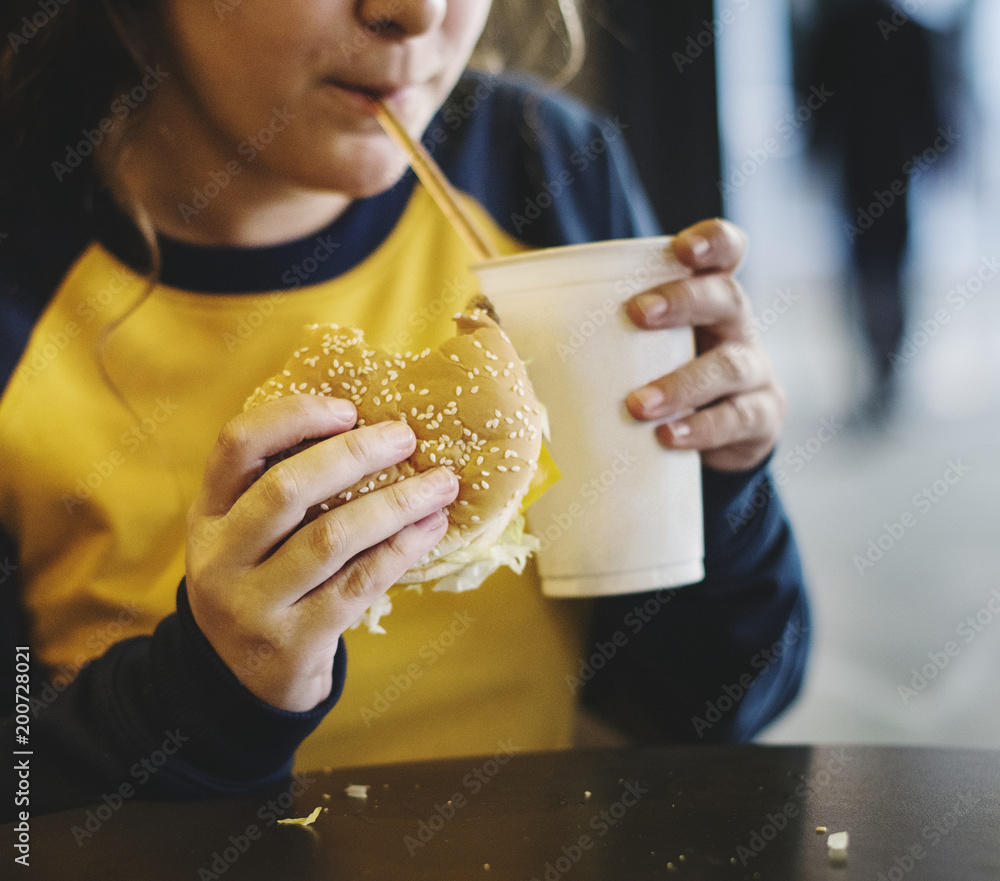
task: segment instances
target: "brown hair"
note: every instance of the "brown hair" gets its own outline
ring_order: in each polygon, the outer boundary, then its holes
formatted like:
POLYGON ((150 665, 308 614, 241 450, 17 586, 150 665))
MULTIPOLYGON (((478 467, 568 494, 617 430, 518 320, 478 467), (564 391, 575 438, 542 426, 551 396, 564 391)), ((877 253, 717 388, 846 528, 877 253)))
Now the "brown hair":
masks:
MULTIPOLYGON (((35 201, 37 206, 65 219, 78 220, 86 210, 97 186, 108 185, 150 247, 150 268, 156 261, 155 237, 141 206, 112 175, 142 108, 125 121, 115 120, 102 149, 102 168, 97 170, 92 153, 70 174, 59 176, 53 167, 82 136, 107 117, 115 96, 136 86, 153 56, 151 35, 157 33, 158 13, 156 0, 47 0, 4 0, 0 18, 0 32, 5 38, 0 50, 0 199, 17 190, 35 201)), ((583 33, 575 0, 555 0, 539 5, 536 0, 496 0, 472 64, 491 70, 512 66, 536 72, 554 88, 563 86, 578 70, 583 56, 583 33)))
MULTIPOLYGON (((6 0, 0 18, 0 31, 5 37, 0 54, 0 198, 29 198, 44 214, 77 223, 83 220, 99 181, 91 148, 75 153, 82 161, 62 175, 58 168, 76 144, 93 144, 86 132, 100 132, 108 169, 117 167, 116 156, 125 148, 130 121, 111 120, 110 131, 95 129, 108 115, 114 96, 137 85, 151 56, 146 35, 152 32, 153 4, 136 0, 52 0, 46 5, 33 0, 6 0)), ((138 207, 124 197, 122 206, 131 217, 138 207)), ((148 225, 137 217, 138 230, 148 225)))

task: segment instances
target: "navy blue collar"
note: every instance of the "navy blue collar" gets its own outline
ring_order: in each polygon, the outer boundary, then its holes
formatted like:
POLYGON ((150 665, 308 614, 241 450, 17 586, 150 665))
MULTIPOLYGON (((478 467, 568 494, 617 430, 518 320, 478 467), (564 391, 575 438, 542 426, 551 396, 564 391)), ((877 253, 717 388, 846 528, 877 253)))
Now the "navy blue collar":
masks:
MULTIPOLYGON (((252 293, 293 288, 320 283, 340 276, 366 260, 390 234, 405 210, 415 185, 415 176, 409 169, 402 179, 389 190, 372 197, 354 201, 343 214, 326 227, 309 236, 294 241, 266 247, 221 247, 190 244, 162 235, 158 238, 162 259, 160 283, 183 290, 206 293, 252 293)), ((125 263, 145 272, 134 228, 108 198, 98 211, 97 236, 103 245, 125 263)))

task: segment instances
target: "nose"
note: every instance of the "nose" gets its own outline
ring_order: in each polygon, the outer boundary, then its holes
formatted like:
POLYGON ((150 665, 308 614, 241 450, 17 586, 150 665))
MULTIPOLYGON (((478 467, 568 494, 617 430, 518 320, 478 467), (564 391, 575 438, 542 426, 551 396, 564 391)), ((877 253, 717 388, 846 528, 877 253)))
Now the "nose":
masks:
POLYGON ((447 10, 447 0, 358 0, 358 14, 365 27, 383 29, 404 36, 414 36, 431 31, 440 26, 447 10))

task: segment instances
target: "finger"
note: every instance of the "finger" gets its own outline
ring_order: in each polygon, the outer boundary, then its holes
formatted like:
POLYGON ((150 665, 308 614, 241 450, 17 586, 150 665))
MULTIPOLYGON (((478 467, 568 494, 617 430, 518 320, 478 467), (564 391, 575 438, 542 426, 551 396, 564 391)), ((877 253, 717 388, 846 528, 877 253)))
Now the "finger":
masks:
POLYGON ((350 401, 322 396, 294 395, 268 402, 236 416, 223 427, 206 463, 202 487, 196 508, 203 516, 219 516, 225 514, 262 473, 266 459, 308 439, 329 437, 352 428, 356 421, 356 410, 350 401))
POLYGON ((772 445, 777 437, 783 417, 783 396, 776 389, 766 389, 732 396, 683 418, 658 426, 656 433, 661 444, 669 448, 685 449, 714 450, 736 444, 761 443, 772 445))
POLYGON ((699 222, 677 234, 672 243, 673 252, 681 262, 696 272, 709 271, 734 271, 742 260, 746 252, 747 242, 746 236, 740 228, 728 221, 718 218, 699 222))
POLYGON ((437 468, 362 496, 323 515, 300 529, 261 565, 261 573, 272 598, 289 605, 333 576, 353 558, 384 541, 403 529, 453 502, 457 495, 459 484, 457 477, 445 468, 437 468))
POLYGON ((315 631, 335 629, 341 632, 349 627, 417 561, 432 550, 445 534, 448 522, 446 515, 438 511, 402 529, 382 542, 359 555, 346 567, 300 601, 303 625, 315 631))
POLYGON ((714 332, 722 338, 738 338, 749 323, 752 315, 751 305, 740 283, 727 273, 712 273, 667 283, 639 294, 625 302, 626 313, 639 328, 658 329, 674 327, 712 327, 714 332))
POLYGON ((413 452, 417 441, 412 430, 402 422, 388 421, 345 432, 314 445, 272 466, 236 501, 226 518, 234 533, 242 536, 239 550, 243 561, 256 562, 299 526, 307 510, 353 485, 363 477, 400 462, 413 452))
POLYGON ((726 397, 764 387, 773 382, 773 372, 769 361, 758 347, 735 342, 726 342, 683 365, 664 377, 631 392, 626 399, 628 410, 636 419, 647 420, 673 419, 684 412, 699 408, 726 397))

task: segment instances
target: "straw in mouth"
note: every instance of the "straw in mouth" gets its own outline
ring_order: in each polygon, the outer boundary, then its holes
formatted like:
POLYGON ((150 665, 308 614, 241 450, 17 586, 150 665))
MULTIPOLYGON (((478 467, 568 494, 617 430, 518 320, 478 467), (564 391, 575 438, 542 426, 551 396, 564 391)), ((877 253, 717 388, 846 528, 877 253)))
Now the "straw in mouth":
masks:
POLYGON ((386 132, 408 156, 411 166, 421 182, 455 229, 472 251, 478 261, 495 258, 500 255, 491 241, 484 234, 473 217, 461 203, 456 192, 439 167, 423 146, 412 138, 381 98, 369 97, 370 101, 375 109, 378 121, 386 132))

